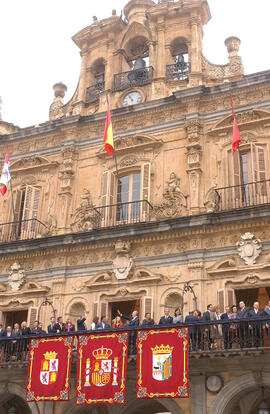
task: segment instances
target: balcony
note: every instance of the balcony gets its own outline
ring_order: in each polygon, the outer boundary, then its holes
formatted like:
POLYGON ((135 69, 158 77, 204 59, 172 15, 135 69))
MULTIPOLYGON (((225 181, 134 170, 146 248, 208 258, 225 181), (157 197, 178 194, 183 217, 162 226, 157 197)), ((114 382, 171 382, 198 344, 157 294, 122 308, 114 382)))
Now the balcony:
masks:
POLYGON ((150 83, 153 77, 153 68, 154 67, 150 66, 148 67, 142 68, 126 72, 119 73, 114 75, 114 90, 116 91, 120 91, 136 86, 142 86, 150 83))
MULTIPOLYGON (((177 327, 185 326, 189 328, 189 352, 190 358, 196 359, 203 358, 231 357, 256 356, 270 350, 270 345, 266 327, 269 323, 269 318, 254 317, 246 319, 233 319, 213 321, 201 321, 190 323, 186 323, 172 326, 177 327)), ((0 368, 15 366, 23 367, 28 363, 29 351, 29 347, 31 338, 42 337, 74 336, 73 357, 73 362, 75 362, 77 357, 77 337, 82 334, 95 332, 100 334, 101 330, 96 331, 66 332, 58 334, 46 334, 15 337, 1 337, 0 344, 0 368)), ((148 327, 131 328, 127 326, 117 330, 128 330, 134 339, 129 346, 129 360, 136 358, 136 354, 135 337, 139 329, 159 329, 160 325, 156 325, 148 327)), ((112 332, 110 328, 102 332, 112 332)))
POLYGON ((150 221, 151 216, 151 212, 153 208, 151 204, 146 200, 141 200, 137 201, 123 203, 119 203, 98 207, 95 208, 98 214, 99 218, 99 227, 112 227, 130 224, 146 222, 150 221))
POLYGON ((179 62, 174 64, 168 65, 166 67, 166 78, 169 80, 187 80, 190 72, 190 62, 186 62, 182 61, 184 62, 179 62))
POLYGON ((91 86, 86 89, 86 102, 89 103, 95 102, 99 97, 100 93, 104 91, 105 87, 105 83, 103 80, 102 82, 98 82, 94 85, 91 86))
POLYGON ((5 223, 0 224, 0 242, 3 243, 15 241, 20 240, 24 240, 35 239, 44 236, 48 230, 45 224, 38 220, 39 219, 32 219, 18 221, 5 223))
POLYGON ((270 180, 263 180, 261 181, 251 182, 246 184, 233 186, 216 188, 215 191, 215 198, 214 202, 215 206, 214 211, 221 211, 262 205, 270 203, 270 180))

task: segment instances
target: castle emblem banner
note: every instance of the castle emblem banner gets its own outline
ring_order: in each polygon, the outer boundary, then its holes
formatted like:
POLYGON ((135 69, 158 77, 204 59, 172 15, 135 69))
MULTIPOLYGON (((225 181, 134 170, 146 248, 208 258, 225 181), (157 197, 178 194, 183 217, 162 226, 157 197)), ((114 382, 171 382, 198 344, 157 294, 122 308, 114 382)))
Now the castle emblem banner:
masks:
POLYGON ((112 332, 112 333, 80 335, 78 341, 77 376, 76 405, 98 405, 125 404, 126 384, 127 356, 128 356, 128 332, 112 332))
POLYGON ((31 340, 28 369, 27 388, 26 401, 39 401, 43 400, 66 401, 69 399, 70 378, 70 373, 72 357, 73 337, 67 336, 63 337, 37 338, 31 340))
POLYGON ((188 328, 184 327, 174 328, 169 327, 167 328, 152 330, 139 330, 137 336, 137 399, 150 398, 189 398, 188 368, 188 328))

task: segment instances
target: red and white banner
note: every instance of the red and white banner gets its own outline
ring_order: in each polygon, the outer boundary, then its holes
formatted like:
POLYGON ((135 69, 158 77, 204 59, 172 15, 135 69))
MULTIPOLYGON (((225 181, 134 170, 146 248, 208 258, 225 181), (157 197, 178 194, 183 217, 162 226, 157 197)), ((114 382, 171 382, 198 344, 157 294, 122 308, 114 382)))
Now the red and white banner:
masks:
POLYGON ((188 328, 184 327, 170 327, 166 328, 151 330, 138 330, 137 339, 137 399, 150 398, 189 398, 188 368, 188 328))
POLYGON ((5 160, 0 180, 0 191, 3 196, 5 194, 7 189, 8 183, 11 179, 10 169, 10 165, 9 158, 8 148, 6 148, 6 153, 5 160))
POLYGON ((125 403, 127 359, 128 353, 128 332, 114 332, 110 333, 92 334, 79 336, 78 345, 77 370, 76 405, 107 405, 118 404, 122 405, 125 403))
POLYGON ((72 357, 73 337, 69 336, 61 337, 37 338, 31 340, 28 369, 27 388, 26 401, 54 400, 55 401, 66 401, 69 399, 70 377, 70 373, 72 357))

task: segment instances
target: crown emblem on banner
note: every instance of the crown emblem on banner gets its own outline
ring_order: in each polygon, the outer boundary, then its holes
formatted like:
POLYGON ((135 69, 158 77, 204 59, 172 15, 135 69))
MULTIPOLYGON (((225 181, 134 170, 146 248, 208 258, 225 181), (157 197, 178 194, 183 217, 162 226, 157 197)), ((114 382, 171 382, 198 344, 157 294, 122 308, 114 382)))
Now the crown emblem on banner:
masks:
POLYGON ((54 351, 50 351, 52 352, 46 352, 44 355, 44 357, 47 361, 48 360, 56 359, 57 353, 54 351))
POLYGON ((165 354, 172 353, 172 351, 174 347, 169 345, 164 346, 163 344, 159 346, 157 345, 153 348, 151 348, 153 354, 165 354))
POLYGON ((112 350, 107 348, 102 347, 98 349, 95 349, 92 353, 93 356, 97 359, 108 359, 112 354, 112 350))

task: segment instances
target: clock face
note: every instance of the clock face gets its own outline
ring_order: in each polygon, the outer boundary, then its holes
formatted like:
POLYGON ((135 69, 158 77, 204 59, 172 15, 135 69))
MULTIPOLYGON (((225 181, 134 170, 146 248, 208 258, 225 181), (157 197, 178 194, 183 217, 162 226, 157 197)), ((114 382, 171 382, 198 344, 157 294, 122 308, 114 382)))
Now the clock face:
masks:
POLYGON ((131 91, 124 96, 123 101, 123 106, 126 106, 138 104, 142 102, 142 96, 140 92, 138 91, 131 91))

